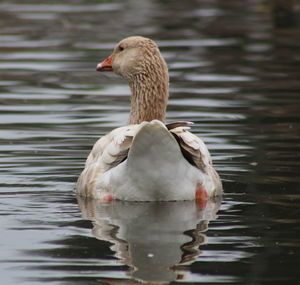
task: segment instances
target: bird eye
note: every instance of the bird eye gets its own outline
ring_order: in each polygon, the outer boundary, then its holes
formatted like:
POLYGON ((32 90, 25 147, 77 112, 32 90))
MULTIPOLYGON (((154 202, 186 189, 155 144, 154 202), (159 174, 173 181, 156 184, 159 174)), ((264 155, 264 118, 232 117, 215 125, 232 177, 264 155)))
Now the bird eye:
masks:
POLYGON ((119 46, 119 50, 122 51, 124 50, 124 47, 123 46, 119 46))

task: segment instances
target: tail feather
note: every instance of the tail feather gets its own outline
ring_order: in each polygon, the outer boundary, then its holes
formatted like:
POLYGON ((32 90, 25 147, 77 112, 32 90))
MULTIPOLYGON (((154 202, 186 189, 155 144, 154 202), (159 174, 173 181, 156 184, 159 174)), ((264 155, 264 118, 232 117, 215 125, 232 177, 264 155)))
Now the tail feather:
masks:
POLYGON ((165 166, 170 166, 174 163, 178 162, 182 157, 180 148, 177 141, 173 136, 167 129, 164 124, 156 120, 149 123, 143 124, 140 129, 135 136, 132 145, 128 154, 128 166, 137 169, 145 168, 146 170, 150 168, 153 169, 156 173, 160 172, 158 170, 165 166))
MULTIPOLYGON (((126 169, 126 176, 129 179, 127 185, 126 182, 121 186, 132 190, 132 199, 141 200, 189 200, 195 198, 195 193, 196 181, 199 177, 199 172, 196 168, 189 164, 187 160, 182 155, 179 144, 173 136, 161 122, 156 120, 149 123, 143 123, 133 140, 124 169, 126 169)), ((121 190, 119 195, 123 196, 121 190)))

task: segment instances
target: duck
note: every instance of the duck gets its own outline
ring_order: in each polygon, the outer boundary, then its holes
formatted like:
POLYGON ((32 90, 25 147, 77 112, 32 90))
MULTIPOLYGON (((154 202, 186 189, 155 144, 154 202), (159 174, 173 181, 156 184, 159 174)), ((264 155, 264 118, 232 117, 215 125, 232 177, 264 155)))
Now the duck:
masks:
POLYGON ((167 106, 169 94, 169 78, 167 65, 161 54, 158 46, 153 40, 140 36, 130 36, 120 41, 115 47, 111 55, 96 66, 96 70, 102 72, 114 72, 127 80, 131 91, 131 108, 128 124, 113 130, 99 139, 94 145, 87 159, 83 170, 78 179, 76 190, 79 196, 98 199, 105 202, 116 200, 133 201, 175 201, 207 199, 222 195, 222 184, 219 176, 213 166, 211 156, 203 140, 194 134, 190 132, 190 122, 181 121, 177 122, 165 123, 167 106))

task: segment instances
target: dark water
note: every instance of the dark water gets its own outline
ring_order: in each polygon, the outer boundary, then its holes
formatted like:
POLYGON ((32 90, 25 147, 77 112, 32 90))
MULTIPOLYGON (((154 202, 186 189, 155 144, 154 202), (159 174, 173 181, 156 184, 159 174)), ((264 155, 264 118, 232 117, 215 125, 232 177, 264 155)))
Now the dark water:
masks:
POLYGON ((1 263, 0 268, 1 284, 134 284, 141 280, 156 284, 160 281, 187 284, 299 284, 300 210, 299 178, 300 168, 300 54, 299 4, 295 6, 295 14, 272 14, 272 8, 268 2, 256 0, 250 1, 158 1, 153 0, 105 1, 68 0, 64 1, 10 0, 0 2, 0 163, 1 263), (157 40, 170 68, 171 96, 168 108, 168 121, 186 120, 195 122, 193 130, 207 143, 223 181, 225 194, 221 206, 219 201, 211 201, 205 208, 192 202, 170 203, 116 203, 104 206, 91 201, 77 201, 73 190, 88 153, 98 137, 127 122, 130 93, 126 83, 113 74, 100 74, 95 72, 96 64, 109 55, 114 44, 127 35, 143 35, 157 40))

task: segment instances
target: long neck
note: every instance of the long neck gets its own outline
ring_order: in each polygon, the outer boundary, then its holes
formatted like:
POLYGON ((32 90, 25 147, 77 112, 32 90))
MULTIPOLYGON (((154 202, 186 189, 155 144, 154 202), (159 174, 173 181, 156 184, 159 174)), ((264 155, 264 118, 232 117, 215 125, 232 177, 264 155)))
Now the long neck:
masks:
POLYGON ((131 99, 131 111, 130 115, 129 124, 138 124, 144 121, 150 121, 156 119, 165 122, 165 117, 168 98, 168 87, 169 83, 168 72, 166 64, 164 62, 158 67, 151 68, 148 73, 144 73, 136 75, 132 78, 129 82, 132 94, 131 99))

